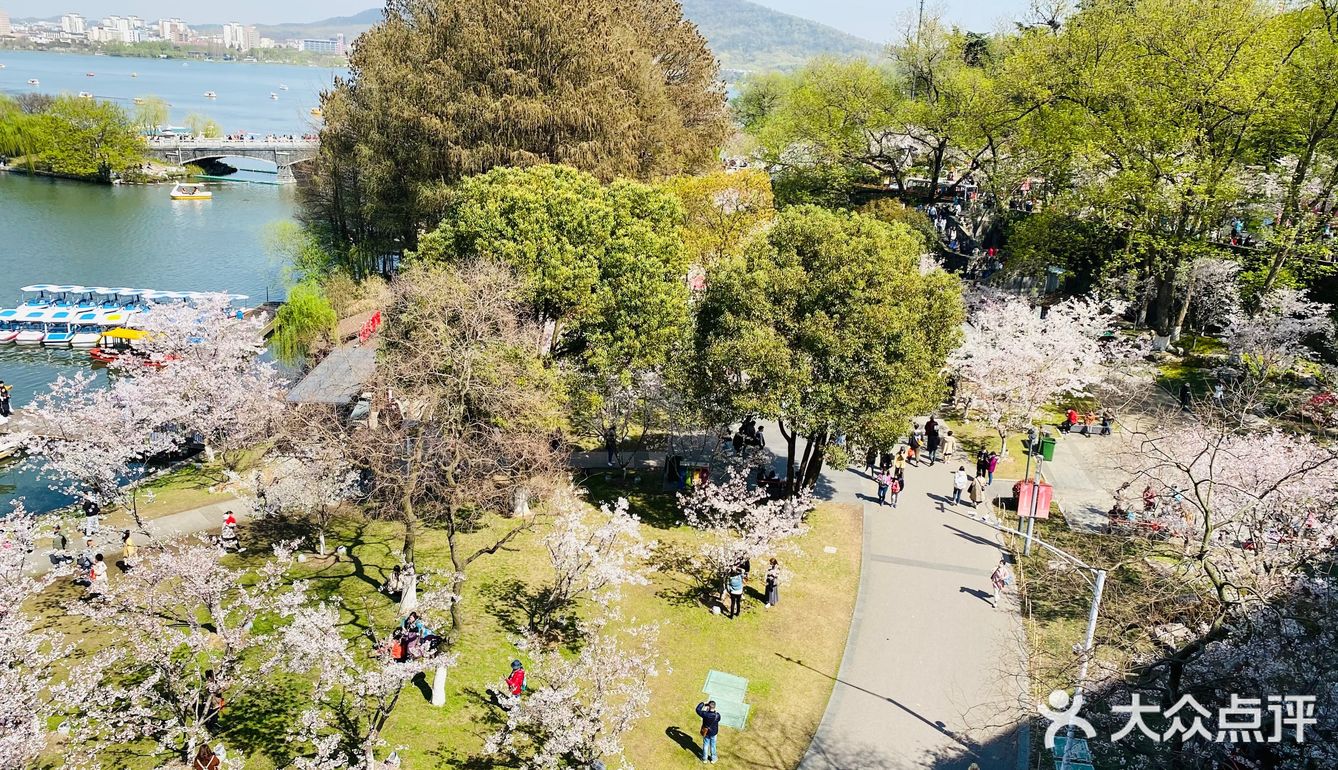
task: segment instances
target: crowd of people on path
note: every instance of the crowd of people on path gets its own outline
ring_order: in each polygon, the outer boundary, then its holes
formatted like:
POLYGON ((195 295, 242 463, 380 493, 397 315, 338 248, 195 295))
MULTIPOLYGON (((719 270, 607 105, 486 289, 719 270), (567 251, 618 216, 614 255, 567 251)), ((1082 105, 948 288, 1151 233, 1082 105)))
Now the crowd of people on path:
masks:
MULTIPOLYGON (((905 470, 907 465, 932 467, 939 462, 948 462, 958 454, 960 447, 959 442, 951 430, 943 430, 937 418, 932 414, 923 426, 914 422, 904 446, 899 446, 894 453, 874 447, 866 449, 864 468, 876 483, 876 499, 880 506, 889 504, 895 509, 907 485, 905 470)), ((975 474, 968 473, 966 466, 962 465, 953 473, 950 497, 953 505, 960 504, 965 494, 975 507, 984 501, 984 488, 993 483, 993 476, 1000 458, 997 452, 982 449, 976 453, 975 474)))
MULTIPOLYGON (((955 458, 960 448, 958 441, 951 430, 944 430, 934 414, 922 425, 914 422, 905 443, 897 447, 895 453, 876 447, 866 449, 863 468, 876 483, 876 500, 881 507, 890 504, 895 510, 906 487, 906 465, 931 467, 940 462, 949 462, 955 458)), ((975 455, 974 474, 962 463, 952 474, 948 503, 955 506, 968 501, 974 509, 984 502, 986 488, 992 484, 1000 459, 998 452, 981 448, 975 455)), ((1013 583, 1013 575, 1005 557, 994 569, 989 578, 992 588, 990 603, 997 608, 999 596, 1013 583)))

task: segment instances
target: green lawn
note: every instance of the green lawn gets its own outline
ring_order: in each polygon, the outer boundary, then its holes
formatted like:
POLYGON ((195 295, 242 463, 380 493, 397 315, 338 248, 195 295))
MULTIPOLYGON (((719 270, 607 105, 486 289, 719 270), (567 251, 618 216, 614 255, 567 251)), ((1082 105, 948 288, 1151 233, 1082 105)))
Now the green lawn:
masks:
MULTIPOLYGON (((735 622, 713 614, 702 602, 692 579, 672 566, 691 548, 695 532, 673 522, 671 497, 655 491, 653 481, 625 490, 598 478, 590 482, 594 501, 625 491, 644 520, 646 537, 658 541, 664 569, 655 572, 651 585, 627 590, 620 606, 627 623, 661 622, 660 647, 671 666, 646 684, 652 689, 651 715, 640 722, 626 742, 628 758, 638 768, 690 767, 698 763, 687 747, 696 745, 698 721, 693 712, 708 670, 713 668, 750 679, 746 700, 753 708, 746 731, 724 730, 720 744, 721 762, 787 770, 797 765, 823 713, 843 651, 858 584, 862 524, 857 506, 823 505, 810 516, 811 531, 802 539, 803 557, 786 560, 794 580, 783 586, 780 606, 765 610, 760 601, 760 564, 745 599, 744 615, 735 622)), ((524 534, 504 550, 478 560, 464 588, 465 631, 456 648, 461 662, 450 672, 446 707, 431 707, 426 684, 406 688, 384 735, 392 746, 401 746, 406 768, 491 767, 477 755, 483 741, 502 716, 483 693, 507 672, 510 659, 520 657, 513 643, 524 618, 523 597, 546 581, 549 569, 538 531, 524 534)), ((397 620, 395 606, 376 590, 398 555, 401 533, 396 525, 345 519, 328 538, 330 546, 347 545, 350 553, 343 561, 307 562, 293 576, 310 580, 316 595, 339 596, 345 607, 360 608, 361 620, 346 612, 349 635, 361 633, 367 615, 383 631, 397 620)), ((305 698, 302 682, 286 679, 260 697, 236 700, 221 719, 222 739, 247 756, 247 768, 279 767, 291 760, 291 749, 281 738, 305 698)), ((418 542, 421 568, 442 568, 447 562, 445 537, 429 530, 418 542)), ((277 522, 248 525, 244 534, 260 552, 264 542, 290 534, 277 522)), ((78 591, 62 585, 42 601, 53 613, 78 591)), ((74 631, 96 647, 99 632, 81 625, 74 631)), ((466 546, 486 542, 492 530, 466 536, 466 546)), ((147 762, 125 760, 128 768, 150 767, 147 762)))
MULTIPOLYGON (((988 451, 1000 451, 1001 445, 998 432, 984 421, 974 420, 969 423, 964 423, 958 419, 945 420, 946 430, 951 430, 959 442, 960 446, 956 460, 960 464, 964 464, 970 472, 974 472, 975 457, 982 448, 988 451)), ((1015 433, 1008 436, 1008 452, 1001 456, 994 476, 1003 479, 1017 479, 1022 477, 1026 460, 1024 444, 1025 433, 1015 433)))

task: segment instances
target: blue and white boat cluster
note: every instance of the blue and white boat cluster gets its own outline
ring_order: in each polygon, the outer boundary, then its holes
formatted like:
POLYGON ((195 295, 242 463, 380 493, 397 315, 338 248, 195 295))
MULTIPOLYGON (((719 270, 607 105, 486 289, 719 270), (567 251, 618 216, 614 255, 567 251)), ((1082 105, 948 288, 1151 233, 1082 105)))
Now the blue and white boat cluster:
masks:
MULTIPOLYGON (((89 287, 77 285, 35 284, 21 289, 25 296, 23 303, 16 308, 0 310, 0 344, 14 344, 22 346, 38 346, 88 348, 96 347, 105 332, 113 328, 133 327, 136 316, 150 312, 156 303, 185 302, 206 297, 209 293, 169 291, 115 287, 89 287)), ((231 300, 245 300, 246 295, 228 295, 231 300)))

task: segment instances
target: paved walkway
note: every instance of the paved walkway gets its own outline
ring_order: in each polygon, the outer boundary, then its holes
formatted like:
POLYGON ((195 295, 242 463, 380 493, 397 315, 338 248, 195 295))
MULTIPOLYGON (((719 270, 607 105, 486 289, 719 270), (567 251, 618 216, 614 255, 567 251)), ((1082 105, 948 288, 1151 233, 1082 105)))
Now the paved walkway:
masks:
MULTIPOLYGON (((155 540, 159 540, 220 529, 226 512, 232 510, 240 523, 250 518, 249 506, 234 498, 226 497, 215 503, 149 520, 145 524, 145 528, 155 540)), ((37 543, 37 547, 28 557, 25 569, 32 574, 42 574, 52 569, 50 542, 50 537, 42 537, 37 543)), ((105 526, 95 541, 107 561, 114 563, 121 550, 119 535, 105 526)), ((65 525, 69 548, 68 553, 73 557, 83 548, 83 532, 76 527, 83 522, 81 517, 70 518, 71 525, 65 525)), ((142 545, 144 541, 144 534, 136 532, 134 536, 135 542, 142 545)))
MULTIPOLYGON (((1105 531, 1108 513, 1114 502, 1114 492, 1131 478, 1130 468, 1137 464, 1136 432, 1154 430, 1153 426, 1166 420, 1181 420, 1178 404, 1173 397, 1154 382, 1152 372, 1140 371, 1125 378, 1124 393, 1127 399, 1117 416, 1116 431, 1110 436, 1089 436, 1076 433, 1058 436, 1055 460, 1042 466, 1042 473, 1055 490, 1055 498, 1071 528, 1091 532, 1105 531)), ((1130 491, 1129 500, 1136 498, 1142 487, 1130 491)), ((1051 429, 1051 435, 1058 435, 1058 430, 1051 429)))
MULTIPOLYGON (((907 484, 897 509, 877 506, 875 483, 858 471, 828 469, 818 490, 831 500, 864 504, 864 538, 860 588, 847 647, 824 718, 800 769, 805 770, 965 770, 974 762, 983 770, 1014 770, 1025 765, 1025 756, 1019 761, 1020 706, 1026 691, 1021 622, 1011 596, 996 610, 988 604, 989 576, 1002 553, 996 531, 952 511, 971 512, 970 505, 946 506, 951 489, 951 473, 963 460, 930 468, 908 467, 907 484)), ((991 490, 1004 494, 1011 483, 997 479, 991 490)))

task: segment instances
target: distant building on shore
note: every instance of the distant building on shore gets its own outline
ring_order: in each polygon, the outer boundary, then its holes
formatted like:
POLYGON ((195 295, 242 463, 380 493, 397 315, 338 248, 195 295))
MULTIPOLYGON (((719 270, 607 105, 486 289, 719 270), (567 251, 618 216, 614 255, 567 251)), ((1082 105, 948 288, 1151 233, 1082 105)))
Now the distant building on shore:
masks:
POLYGON ((325 54, 345 55, 347 52, 344 34, 340 33, 333 38, 325 39, 301 39, 299 49, 303 51, 325 54))
POLYGON ((67 13, 61 16, 60 24, 62 32, 72 35, 84 35, 87 31, 87 27, 85 19, 81 14, 75 13, 67 13))
POLYGON ((0 37, 7 37, 12 36, 12 30, 9 15, 4 10, 0 10, 0 37))

